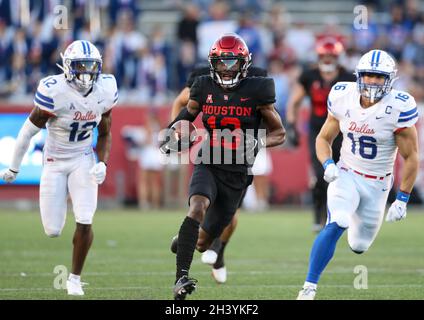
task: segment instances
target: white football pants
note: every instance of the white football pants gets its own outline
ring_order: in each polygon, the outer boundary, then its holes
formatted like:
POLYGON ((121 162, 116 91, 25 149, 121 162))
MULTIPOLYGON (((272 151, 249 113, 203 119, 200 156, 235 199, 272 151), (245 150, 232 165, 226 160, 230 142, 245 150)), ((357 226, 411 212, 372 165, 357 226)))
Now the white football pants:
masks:
POLYGON ((329 184, 327 195, 327 205, 328 211, 327 223, 336 222, 341 228, 348 228, 348 242, 352 250, 359 252, 364 252, 371 246, 381 226, 383 219, 388 196, 392 185, 392 175, 388 176, 381 180, 366 178, 350 170, 346 171, 340 168, 340 175, 338 179, 329 184))
POLYGON ((88 172, 95 164, 95 157, 93 152, 84 154, 80 155, 72 159, 62 160, 56 159, 45 154, 43 161, 43 169, 40 184, 40 208, 42 223, 46 234, 50 237, 55 237, 60 235, 65 223, 67 210, 67 204, 68 192, 72 202, 73 210, 76 222, 83 224, 92 224, 93 217, 97 206, 97 202, 98 186, 88 172))

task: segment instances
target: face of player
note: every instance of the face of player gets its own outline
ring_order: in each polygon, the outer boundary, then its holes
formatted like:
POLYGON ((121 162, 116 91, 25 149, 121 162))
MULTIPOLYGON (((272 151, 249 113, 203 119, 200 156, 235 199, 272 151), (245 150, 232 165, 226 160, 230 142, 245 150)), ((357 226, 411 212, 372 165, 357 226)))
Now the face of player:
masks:
POLYGON ((383 75, 367 73, 365 73, 362 80, 364 84, 369 85, 381 85, 381 86, 385 84, 386 77, 383 75))
POLYGON ((366 107, 370 106, 378 102, 384 95, 384 91, 387 86, 386 82, 388 77, 380 74, 372 73, 362 73, 361 76, 361 100, 366 107))
POLYGON ((83 89, 90 89, 97 77, 100 70, 100 64, 98 61, 88 60, 82 60, 78 61, 74 61, 70 64, 75 74, 77 80, 76 82, 78 86, 83 89))
POLYGON ((232 80, 239 71, 240 69, 240 61, 237 59, 220 59, 222 60, 217 60, 216 64, 215 69, 220 75, 223 80, 225 81, 232 80))
POLYGON ((319 68, 321 72, 332 72, 336 71, 338 62, 338 60, 337 56, 328 54, 324 54, 319 56, 319 68))

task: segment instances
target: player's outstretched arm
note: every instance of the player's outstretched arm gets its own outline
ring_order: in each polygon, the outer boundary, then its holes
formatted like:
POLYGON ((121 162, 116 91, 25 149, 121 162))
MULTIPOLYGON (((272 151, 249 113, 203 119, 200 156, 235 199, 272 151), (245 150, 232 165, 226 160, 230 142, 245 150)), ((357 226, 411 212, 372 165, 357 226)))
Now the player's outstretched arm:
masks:
POLYGON ((289 143, 295 147, 299 146, 299 135, 296 126, 297 121, 299 112, 300 105, 306 94, 304 87, 297 81, 294 86, 287 105, 286 117, 287 121, 287 138, 289 143))
POLYGON ((48 120, 52 115, 42 110, 37 107, 35 107, 32 111, 28 119, 27 119, 19 132, 16 142, 11 164, 9 168, 1 171, 0 174, 0 178, 9 183, 13 182, 19 172, 20 166, 23 158, 29 146, 32 137, 38 133, 45 125, 48 120))
POLYGON ((258 106, 258 109, 261 113, 267 129, 266 141, 264 147, 271 147, 283 144, 285 140, 286 132, 280 117, 273 104, 267 104, 269 105, 258 106))
POLYGON ((396 143, 398 147, 399 152, 405 161, 403 166, 402 179, 400 186, 400 190, 409 193, 411 192, 416 179, 419 167, 418 147, 418 143, 417 132, 415 126, 403 129, 395 135, 396 143))
POLYGON ((390 222, 402 220, 406 217, 407 211, 406 207, 409 199, 409 197, 416 179, 419 167, 418 144, 417 132, 415 126, 411 126, 402 130, 395 135, 395 139, 399 152, 404 159, 404 163, 400 188, 397 194, 396 200, 392 204, 387 213, 386 220, 390 222))
POLYGON ((111 127, 112 123, 112 119, 111 110, 103 114, 100 122, 98 128, 98 138, 96 148, 98 159, 99 162, 103 162, 107 164, 110 154, 112 139, 111 127))
POLYGON ((197 116, 200 112, 200 107, 199 103, 194 100, 190 99, 188 103, 186 108, 182 109, 178 115, 167 127, 167 131, 160 137, 160 141, 159 148, 163 154, 169 154, 170 150, 169 144, 172 139, 171 138, 175 133, 172 127, 175 123, 181 120, 187 120, 191 122, 195 120, 197 116))
POLYGON ((324 180, 329 183, 334 181, 338 178, 339 174, 338 169, 334 162, 332 158, 332 150, 331 146, 335 138, 336 138, 340 131, 339 121, 334 117, 330 114, 328 114, 326 121, 320 131, 316 139, 316 153, 318 160, 322 163, 324 170, 324 180))
POLYGON ((179 94, 175 99, 172 106, 171 115, 171 120, 172 122, 185 107, 188 103, 190 96, 190 91, 189 87, 185 87, 179 94))
POLYGON ((316 139, 316 152, 318 160, 323 163, 332 157, 332 151, 331 146, 334 140, 340 132, 339 121, 334 117, 330 114, 328 114, 326 121, 322 127, 316 139))
POLYGON ((183 120, 187 120, 191 122, 195 120, 197 116, 200 112, 200 106, 198 102, 190 99, 188 103, 186 108, 183 108, 177 116, 168 126, 170 129, 172 125, 178 121, 183 120))
POLYGON ((112 121, 111 110, 107 111, 109 112, 104 113, 98 127, 98 138, 96 148, 98 159, 98 163, 93 166, 89 172, 93 177, 97 184, 102 184, 106 177, 106 165, 109 158, 111 147, 112 136, 111 131, 111 125, 112 121))
POLYGON ((286 118, 288 123, 295 125, 298 118, 298 116, 300 105, 302 101, 306 94, 304 87, 298 82, 296 82, 293 88, 287 104, 286 118))

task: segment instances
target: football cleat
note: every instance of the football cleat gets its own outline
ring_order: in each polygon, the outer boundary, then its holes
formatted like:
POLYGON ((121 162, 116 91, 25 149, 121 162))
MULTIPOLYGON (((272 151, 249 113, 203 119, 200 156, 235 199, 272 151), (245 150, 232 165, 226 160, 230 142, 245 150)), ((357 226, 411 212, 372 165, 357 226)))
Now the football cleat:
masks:
POLYGON ((185 300, 187 294, 191 294, 196 288, 196 285, 198 281, 196 279, 190 278, 187 276, 182 276, 176 283, 173 289, 174 296, 174 300, 185 300))
POLYGON ((299 292, 297 299, 298 300, 314 300, 316 293, 316 288, 315 288, 311 286, 306 286, 300 291, 299 292))
POLYGON ((212 271, 212 276, 218 284, 222 284, 226 282, 227 278, 227 272, 226 267, 222 267, 218 269, 213 268, 212 271))
POLYGON ((68 295, 83 296, 84 294, 82 287, 84 284, 83 282, 77 281, 73 279, 68 279, 66 283, 66 284, 68 295))
POLYGON ((218 254, 213 250, 207 250, 202 254, 201 259, 201 261, 205 264, 207 264, 212 265, 216 263, 218 256, 218 254))
POLYGON ((178 235, 177 235, 173 237, 171 243, 170 249, 172 253, 177 254, 178 239, 178 235))

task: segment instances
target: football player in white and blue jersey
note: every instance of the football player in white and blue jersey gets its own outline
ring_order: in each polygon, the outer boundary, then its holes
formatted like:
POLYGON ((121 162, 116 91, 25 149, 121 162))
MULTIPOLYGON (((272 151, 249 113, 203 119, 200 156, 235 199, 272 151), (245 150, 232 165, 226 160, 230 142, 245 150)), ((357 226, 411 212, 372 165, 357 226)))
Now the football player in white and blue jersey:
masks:
POLYGON ((393 181, 393 167, 398 150, 405 161, 399 190, 396 199, 390 207, 386 216, 386 221, 397 221, 405 218, 407 203, 418 172, 417 132, 414 125, 418 119, 418 111, 414 98, 406 92, 391 89, 397 73, 395 63, 390 55, 381 50, 372 50, 361 57, 356 68, 357 82, 339 82, 334 85, 328 97, 328 117, 316 140, 316 148, 317 156, 324 168, 324 179, 329 182, 327 208, 328 215, 326 226, 317 237, 311 250, 309 268, 305 283, 298 296, 298 300, 313 300, 321 274, 333 256, 337 241, 347 228, 348 243, 354 253, 360 254, 368 250, 376 237, 383 220, 386 203, 393 181), (344 134, 340 160, 336 165, 332 159, 331 143, 340 131, 344 134))
POLYGON ((91 226, 97 203, 98 185, 105 181, 107 164, 111 146, 111 110, 117 102, 118 94, 116 81, 113 75, 101 74, 102 58, 97 48, 91 42, 78 40, 70 44, 61 56, 63 73, 47 77, 40 81, 34 100, 35 107, 21 129, 17 139, 10 168, 0 172, 0 178, 10 183, 14 181, 19 172, 21 162, 28 148, 31 138, 45 126, 48 132, 43 154, 43 170, 40 183, 40 212, 45 233, 50 237, 56 237, 60 235, 65 223, 68 192, 71 199, 76 222, 76 229, 73 240, 72 270, 67 281, 68 295, 84 295, 80 278, 86 256, 93 240, 93 234, 91 226), (98 137, 95 155, 92 147, 93 130, 98 127, 98 137))

